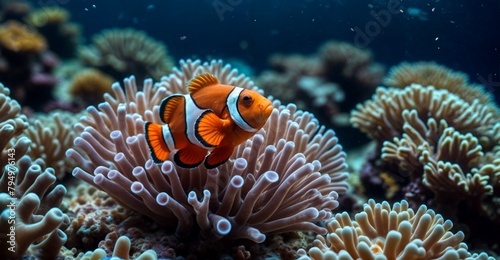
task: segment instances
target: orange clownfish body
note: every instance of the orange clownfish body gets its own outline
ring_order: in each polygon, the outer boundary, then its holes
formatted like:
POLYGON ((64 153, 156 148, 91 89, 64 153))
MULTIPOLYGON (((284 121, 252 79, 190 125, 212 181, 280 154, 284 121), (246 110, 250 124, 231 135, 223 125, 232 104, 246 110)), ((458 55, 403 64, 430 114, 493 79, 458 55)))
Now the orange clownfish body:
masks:
POLYGON ((220 84, 215 76, 208 74, 203 74, 194 78, 188 86, 189 94, 174 94, 164 99, 160 106, 160 117, 165 124, 161 125, 149 122, 145 122, 145 137, 155 163, 166 161, 171 152, 175 151, 173 159, 178 166, 185 168, 195 168, 203 162, 206 168, 214 168, 226 162, 232 154, 234 147, 251 137, 265 124, 273 109, 272 102, 255 91, 234 86, 220 84))

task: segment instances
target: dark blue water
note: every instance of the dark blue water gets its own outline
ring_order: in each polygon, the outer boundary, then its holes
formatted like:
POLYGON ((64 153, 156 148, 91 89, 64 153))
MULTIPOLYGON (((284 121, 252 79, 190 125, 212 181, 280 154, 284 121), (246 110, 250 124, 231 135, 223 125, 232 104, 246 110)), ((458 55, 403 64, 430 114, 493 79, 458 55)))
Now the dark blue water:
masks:
POLYGON ((483 83, 498 96, 500 91, 500 7, 500 1, 453 1, 437 0, 390 1, 376 0, 372 1, 326 0, 260 0, 188 0, 178 1, 156 0, 143 1, 133 0, 109 0, 105 1, 85 0, 45 0, 36 2, 38 6, 53 2, 71 11, 73 21, 82 24, 86 39, 105 28, 128 27, 144 30, 154 38, 164 41, 175 59, 186 58, 237 58, 246 62, 258 71, 266 68, 268 57, 274 53, 312 53, 326 40, 334 39, 356 43, 361 47, 372 49, 376 60, 390 66, 406 61, 432 60, 470 75, 472 82, 483 83), (378 22, 376 15, 388 14, 392 4, 403 12, 391 13, 389 21, 378 22), (359 31, 371 34, 368 41, 360 42, 359 31), (415 10, 426 16, 415 15, 415 10))

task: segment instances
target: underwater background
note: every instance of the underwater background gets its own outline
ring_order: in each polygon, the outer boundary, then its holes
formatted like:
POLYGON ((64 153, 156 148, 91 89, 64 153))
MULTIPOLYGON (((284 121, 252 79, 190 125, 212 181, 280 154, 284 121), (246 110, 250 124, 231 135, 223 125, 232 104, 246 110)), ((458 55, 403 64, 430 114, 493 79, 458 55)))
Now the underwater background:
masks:
POLYGON ((235 0, 192 0, 178 1, 0 0, 0 167, 0 259, 205 259, 500 259, 500 28, 500 1, 337 0, 269 1, 235 0), (247 140, 235 148, 229 160, 216 169, 179 167, 172 158, 160 164, 153 163, 143 129, 146 122, 164 124, 159 104, 171 94, 189 94, 187 87, 193 78, 205 72, 214 75, 220 83, 258 91, 272 101, 274 109, 266 124, 247 140))

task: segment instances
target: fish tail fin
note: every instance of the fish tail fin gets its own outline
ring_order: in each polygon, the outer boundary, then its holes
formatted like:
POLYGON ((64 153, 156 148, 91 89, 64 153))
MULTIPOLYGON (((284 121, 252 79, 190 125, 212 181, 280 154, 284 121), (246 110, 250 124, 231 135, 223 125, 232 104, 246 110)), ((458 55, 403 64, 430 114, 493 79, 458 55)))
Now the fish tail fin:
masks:
POLYGON ((162 131, 162 125, 156 124, 149 122, 145 122, 144 128, 145 130, 145 136, 149 149, 150 149, 152 158, 155 163, 161 163, 167 159, 170 153, 170 151, 164 139, 162 131))

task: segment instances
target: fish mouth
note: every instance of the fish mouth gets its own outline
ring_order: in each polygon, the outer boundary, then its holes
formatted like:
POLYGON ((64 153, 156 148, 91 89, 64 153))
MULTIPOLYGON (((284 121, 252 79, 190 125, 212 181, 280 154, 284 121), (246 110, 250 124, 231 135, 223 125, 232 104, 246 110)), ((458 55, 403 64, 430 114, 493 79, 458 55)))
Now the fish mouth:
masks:
POLYGON ((271 114, 274 108, 271 103, 267 103, 267 102, 260 105, 261 109, 261 113, 264 120, 267 120, 268 118, 271 114))

